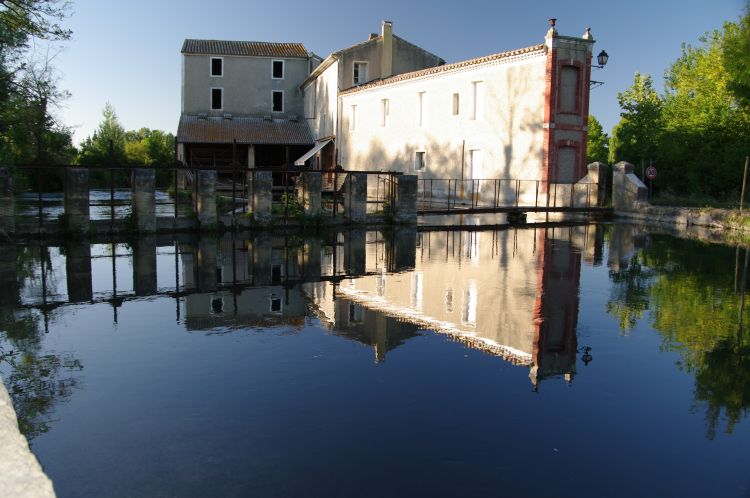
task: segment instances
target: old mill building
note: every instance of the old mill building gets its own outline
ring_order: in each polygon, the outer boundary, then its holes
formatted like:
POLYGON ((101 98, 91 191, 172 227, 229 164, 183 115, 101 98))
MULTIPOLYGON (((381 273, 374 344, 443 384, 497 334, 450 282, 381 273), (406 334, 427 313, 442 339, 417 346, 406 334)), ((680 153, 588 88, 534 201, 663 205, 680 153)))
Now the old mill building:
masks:
POLYGON ((226 166, 286 168, 297 166, 327 170, 338 167, 348 170, 398 171, 426 178, 482 179, 507 178, 573 183, 584 176, 593 36, 587 28, 581 37, 559 36, 553 21, 541 44, 449 64, 443 59, 393 34, 391 21, 383 21, 380 34, 321 59, 300 43, 279 43, 185 39, 182 51, 181 115, 177 135, 178 160, 193 166, 226 166))

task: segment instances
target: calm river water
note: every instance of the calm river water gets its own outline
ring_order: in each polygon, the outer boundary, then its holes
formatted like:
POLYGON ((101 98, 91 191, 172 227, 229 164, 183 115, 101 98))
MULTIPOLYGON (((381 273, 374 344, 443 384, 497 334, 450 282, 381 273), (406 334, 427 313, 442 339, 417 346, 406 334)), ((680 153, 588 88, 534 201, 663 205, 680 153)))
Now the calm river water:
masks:
POLYGON ((682 240, 621 225, 582 225, 483 231, 349 231, 318 238, 267 235, 248 238, 143 238, 130 243, 0 246, 0 372, 18 411, 20 426, 60 496, 376 496, 624 496, 750 496, 750 339, 741 291, 748 277, 745 249, 682 240))

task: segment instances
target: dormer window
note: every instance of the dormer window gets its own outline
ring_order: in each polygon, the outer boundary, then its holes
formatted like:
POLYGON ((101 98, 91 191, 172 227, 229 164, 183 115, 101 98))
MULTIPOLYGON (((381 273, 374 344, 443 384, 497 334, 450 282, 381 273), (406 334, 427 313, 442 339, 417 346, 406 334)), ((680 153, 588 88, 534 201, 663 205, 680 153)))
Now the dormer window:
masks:
POLYGON ((272 79, 284 79, 284 60, 272 60, 272 79))
POLYGON ((213 77, 223 77, 223 57, 210 57, 210 75, 213 77))
POLYGON ((359 85, 367 82, 367 62, 353 62, 353 85, 359 85))

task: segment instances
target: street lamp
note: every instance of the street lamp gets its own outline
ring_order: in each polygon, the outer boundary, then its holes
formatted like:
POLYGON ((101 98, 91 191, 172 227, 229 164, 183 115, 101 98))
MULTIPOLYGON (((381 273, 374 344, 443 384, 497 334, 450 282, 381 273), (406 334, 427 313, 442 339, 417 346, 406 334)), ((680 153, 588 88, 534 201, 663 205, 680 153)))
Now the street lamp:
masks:
MULTIPOLYGON (((598 65, 592 65, 592 68, 596 68, 601 69, 607 64, 609 57, 605 50, 603 50, 598 54, 597 59, 598 65)), ((594 88, 600 86, 605 83, 601 81, 590 80, 590 88, 594 88)))
POLYGON ((597 59, 598 65, 592 66, 601 69, 606 65, 609 57, 605 50, 603 50, 598 54, 597 59))

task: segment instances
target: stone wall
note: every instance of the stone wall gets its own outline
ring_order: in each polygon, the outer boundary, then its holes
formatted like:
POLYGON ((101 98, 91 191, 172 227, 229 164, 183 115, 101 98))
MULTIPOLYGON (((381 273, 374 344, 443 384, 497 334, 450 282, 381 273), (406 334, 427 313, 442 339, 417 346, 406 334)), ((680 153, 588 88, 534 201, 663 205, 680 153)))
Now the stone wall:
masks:
POLYGON ((31 452, 25 437, 19 432, 16 415, 7 391, 0 378, 0 496, 19 498, 39 498, 54 497, 55 495, 51 481, 44 473, 36 458, 31 452))

